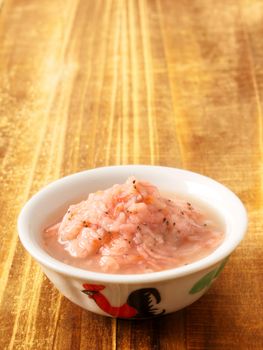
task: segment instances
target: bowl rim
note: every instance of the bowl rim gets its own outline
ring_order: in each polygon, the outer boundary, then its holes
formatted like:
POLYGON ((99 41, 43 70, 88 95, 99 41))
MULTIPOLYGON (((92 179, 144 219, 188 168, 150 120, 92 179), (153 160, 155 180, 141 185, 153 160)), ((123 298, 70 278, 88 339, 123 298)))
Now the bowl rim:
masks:
POLYGON ((215 265, 230 255, 241 241, 246 233, 248 222, 247 212, 244 205, 234 192, 222 184, 211 178, 185 169, 162 166, 129 164, 130 165, 118 165, 99 167, 71 174, 54 181, 50 183, 35 194, 26 202, 19 215, 17 225, 19 237, 22 244, 29 254, 43 266, 64 275, 84 280, 99 282, 127 284, 150 283, 174 279, 189 275, 199 271, 205 270, 215 265), (207 256, 190 264, 170 269, 154 272, 139 274, 114 274, 90 271, 68 265, 50 256, 40 245, 34 246, 27 232, 27 216, 34 204, 44 195, 46 191, 52 190, 56 187, 58 183, 70 181, 73 177, 82 176, 88 174, 95 173, 99 171, 115 170, 117 171, 124 168, 146 168, 153 171, 163 170, 176 172, 181 175, 190 176, 203 181, 208 182, 218 188, 218 190, 224 191, 235 204, 238 209, 242 220, 238 222, 239 226, 238 234, 232 242, 232 244, 226 245, 224 251, 218 249, 225 244, 225 239, 217 249, 207 256))

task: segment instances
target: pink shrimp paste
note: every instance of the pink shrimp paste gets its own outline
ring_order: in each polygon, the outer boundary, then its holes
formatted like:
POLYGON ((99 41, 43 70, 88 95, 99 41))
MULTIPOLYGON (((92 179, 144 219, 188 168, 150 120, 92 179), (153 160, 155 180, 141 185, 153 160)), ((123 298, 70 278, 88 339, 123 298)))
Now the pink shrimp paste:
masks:
POLYGON ((93 271, 112 273, 145 273, 178 267, 198 260, 208 255, 218 247, 224 238, 223 231, 217 221, 210 217, 205 216, 202 210, 194 205, 174 195, 173 200, 163 197, 155 186, 147 182, 137 180, 132 176, 123 184, 117 184, 108 189, 89 194, 88 199, 77 204, 71 205, 64 216, 62 221, 44 230, 44 245, 49 254, 67 264, 93 271))

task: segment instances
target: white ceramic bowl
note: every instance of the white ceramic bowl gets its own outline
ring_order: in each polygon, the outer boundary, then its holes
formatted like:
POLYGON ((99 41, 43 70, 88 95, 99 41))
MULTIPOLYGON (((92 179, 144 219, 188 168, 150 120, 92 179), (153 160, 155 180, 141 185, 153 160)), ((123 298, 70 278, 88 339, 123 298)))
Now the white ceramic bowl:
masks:
POLYGON ((35 195, 27 202, 20 214, 18 221, 18 229, 21 242, 32 257, 39 262, 47 276, 64 296, 83 308, 99 314, 115 317, 130 318, 142 318, 176 311, 192 303, 201 297, 219 274, 229 256, 241 241, 246 231, 247 225, 247 216, 245 208, 236 195, 224 186, 209 178, 186 170, 157 166, 130 165, 126 166, 116 166, 99 168, 78 173, 65 177, 50 184, 35 195), (44 229, 63 215, 70 204, 86 198, 89 193, 101 189, 105 189, 116 183, 122 183, 131 175, 153 183, 162 191, 169 191, 191 197, 196 197, 216 210, 223 220, 226 229, 224 242, 211 254, 200 260, 185 266, 153 273, 124 275, 99 273, 88 271, 64 264, 49 255, 41 246, 41 236, 44 229))

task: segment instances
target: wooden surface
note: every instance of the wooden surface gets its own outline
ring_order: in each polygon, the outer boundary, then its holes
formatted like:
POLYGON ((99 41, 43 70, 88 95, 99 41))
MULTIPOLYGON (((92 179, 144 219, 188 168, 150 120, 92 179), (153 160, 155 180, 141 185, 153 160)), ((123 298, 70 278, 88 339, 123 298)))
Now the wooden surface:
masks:
POLYGON ((262 113, 263 89, 263 2, 259 0, 126 0, 56 0, 0 0, 0 129, 1 202, 0 221, 1 230, 0 259, 0 349, 108 349, 168 349, 263 349, 262 311, 263 281, 262 235, 263 213, 263 128, 262 113), (60 295, 44 276, 38 266, 23 249, 17 238, 16 219, 22 206, 32 194, 51 181, 70 173, 103 165, 128 163, 156 164, 187 168, 212 177, 228 186, 238 194, 248 208, 250 221, 248 235, 231 258, 220 278, 203 298, 186 309, 153 321, 131 322, 100 317, 80 309, 60 295))

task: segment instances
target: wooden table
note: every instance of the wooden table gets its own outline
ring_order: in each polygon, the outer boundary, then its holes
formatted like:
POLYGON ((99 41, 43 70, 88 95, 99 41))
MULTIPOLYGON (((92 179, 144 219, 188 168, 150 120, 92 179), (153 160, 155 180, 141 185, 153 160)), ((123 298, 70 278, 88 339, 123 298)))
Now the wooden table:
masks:
POLYGON ((262 0, 185 0, 181 1, 165 0, 63 0, 0 0, 0 129, 1 198, 0 315, 0 349, 99 349, 168 349, 263 349, 262 311, 263 281, 262 235, 263 213, 263 126, 262 113, 263 91, 263 6, 262 0), (70 173, 103 165, 128 163, 155 164, 186 168, 212 177, 233 189, 244 202, 249 212, 250 225, 246 238, 232 256, 223 273, 206 295, 193 305, 174 314, 150 321, 132 322, 101 317, 80 309, 59 294, 19 243, 16 228, 17 214, 29 197, 49 182, 70 173))

